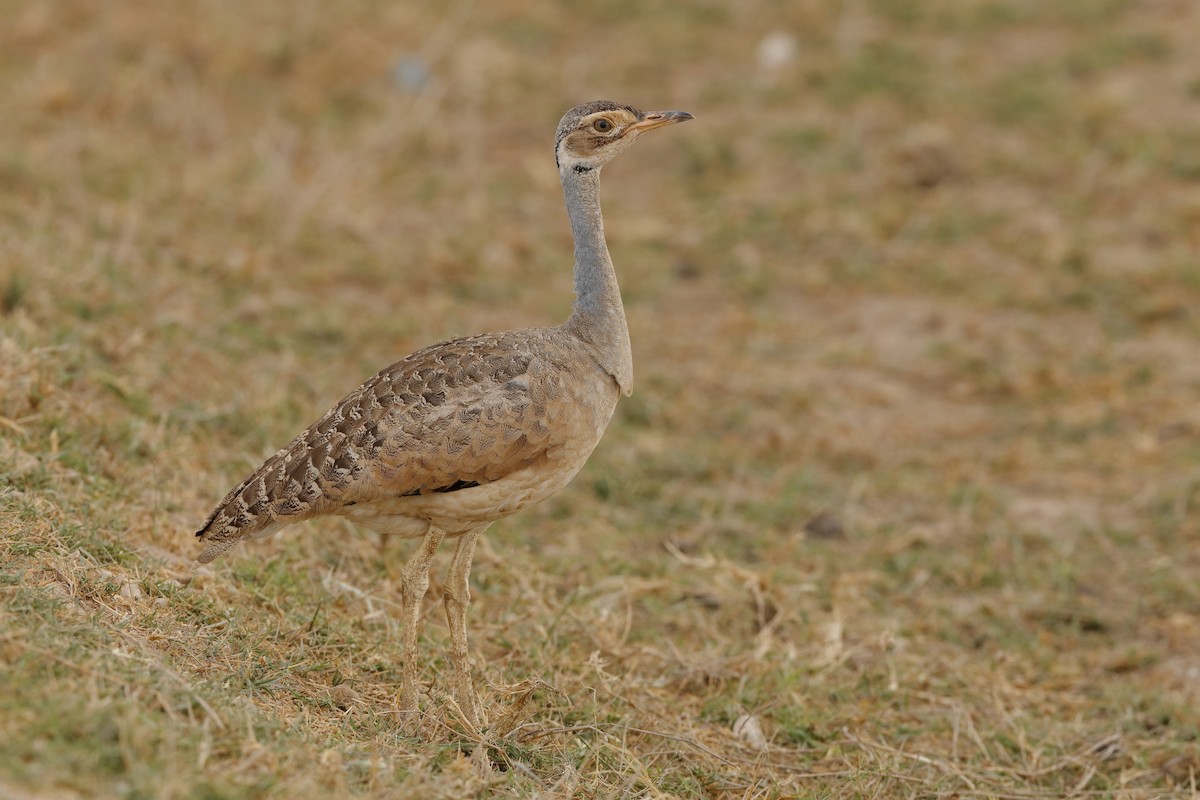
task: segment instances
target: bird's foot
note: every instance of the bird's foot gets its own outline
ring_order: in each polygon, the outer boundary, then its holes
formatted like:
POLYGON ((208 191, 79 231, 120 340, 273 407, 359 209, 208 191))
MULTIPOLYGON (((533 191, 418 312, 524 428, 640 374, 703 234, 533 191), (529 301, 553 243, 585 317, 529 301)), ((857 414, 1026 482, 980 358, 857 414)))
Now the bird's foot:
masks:
POLYGON ((420 738, 425 730, 426 727, 424 714, 420 710, 406 711, 400 710, 399 717, 400 728, 406 736, 414 738, 420 738))
POLYGON ((416 737, 420 735, 425 725, 424 713, 419 709, 416 687, 405 682, 397 698, 398 713, 401 729, 409 736, 416 737))

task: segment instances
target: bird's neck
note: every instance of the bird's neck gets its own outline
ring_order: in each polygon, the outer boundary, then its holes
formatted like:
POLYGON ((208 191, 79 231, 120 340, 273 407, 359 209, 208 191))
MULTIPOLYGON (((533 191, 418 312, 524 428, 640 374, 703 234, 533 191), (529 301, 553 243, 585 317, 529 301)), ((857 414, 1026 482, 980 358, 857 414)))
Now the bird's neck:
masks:
POLYGON ((618 283, 605 240, 599 194, 599 168, 580 172, 569 166, 560 172, 575 245, 574 285, 576 297, 572 314, 564 328, 593 346, 599 363, 616 381, 623 393, 630 394, 633 378, 631 345, 618 283))

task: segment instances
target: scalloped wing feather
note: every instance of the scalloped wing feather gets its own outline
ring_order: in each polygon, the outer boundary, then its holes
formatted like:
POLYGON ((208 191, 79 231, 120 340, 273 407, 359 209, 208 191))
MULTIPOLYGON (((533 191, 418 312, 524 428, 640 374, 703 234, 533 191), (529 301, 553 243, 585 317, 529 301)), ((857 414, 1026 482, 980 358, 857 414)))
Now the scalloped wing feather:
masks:
POLYGON ((269 535, 286 525, 361 502, 446 491, 493 482, 543 459, 554 444, 557 417, 569 411, 564 408, 561 363, 551 363, 555 349, 552 328, 476 336, 437 344, 410 355, 373 376, 241 482, 215 508, 197 534, 207 545, 198 560, 206 564, 241 540, 269 535))

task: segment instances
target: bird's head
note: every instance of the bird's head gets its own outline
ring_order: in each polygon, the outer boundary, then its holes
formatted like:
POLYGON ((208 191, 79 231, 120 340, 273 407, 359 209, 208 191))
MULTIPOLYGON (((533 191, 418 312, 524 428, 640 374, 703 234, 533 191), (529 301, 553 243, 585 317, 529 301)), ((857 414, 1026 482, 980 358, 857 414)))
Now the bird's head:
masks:
POLYGON ((561 171, 573 170, 579 172, 598 169, 624 150, 644 132, 694 118, 691 114, 681 111, 644 112, 634 108, 609 101, 594 101, 577 106, 566 113, 559 124, 556 137, 556 161, 561 171))

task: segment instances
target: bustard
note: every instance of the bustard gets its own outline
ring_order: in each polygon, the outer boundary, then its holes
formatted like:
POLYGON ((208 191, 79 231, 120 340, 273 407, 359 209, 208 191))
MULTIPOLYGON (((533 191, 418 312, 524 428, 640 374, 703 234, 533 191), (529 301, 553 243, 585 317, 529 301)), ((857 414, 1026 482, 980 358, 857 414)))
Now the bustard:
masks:
POLYGON ((595 448, 612 416, 620 394, 629 394, 632 386, 631 348, 618 284, 605 241, 599 197, 599 170, 645 132, 693 118, 684 111, 645 112, 605 100, 571 108, 557 125, 555 153, 575 244, 574 284, 576 299, 571 317, 561 326, 485 334, 441 343, 416 352, 370 378, 236 486, 211 513, 196 535, 205 543, 198 562, 208 563, 241 541, 269 536, 291 523, 324 515, 338 515, 378 531, 423 540, 402 571, 403 673, 399 707, 413 719, 418 708, 416 647, 421 602, 428 588, 430 564, 443 538, 459 538, 443 586, 457 701, 465 717, 475 724, 477 715, 466 634, 470 568, 477 539, 492 522, 551 496, 571 480, 595 448))

